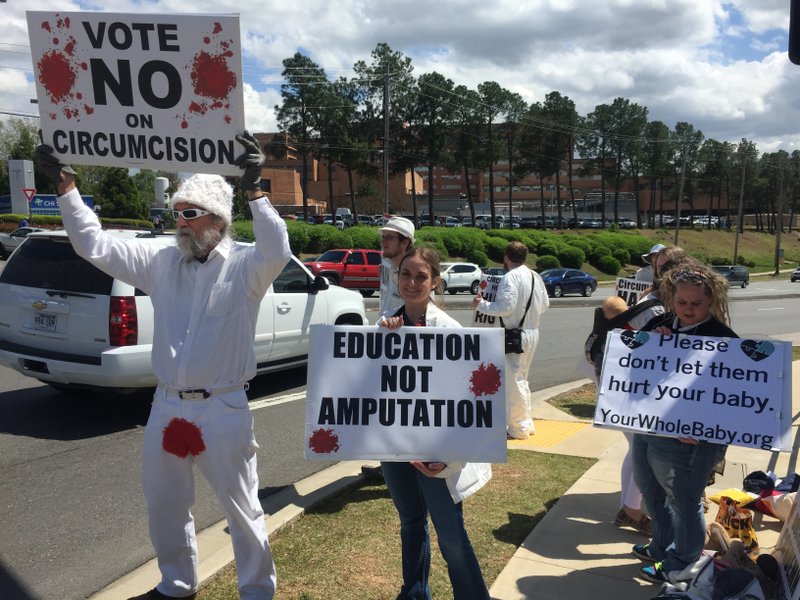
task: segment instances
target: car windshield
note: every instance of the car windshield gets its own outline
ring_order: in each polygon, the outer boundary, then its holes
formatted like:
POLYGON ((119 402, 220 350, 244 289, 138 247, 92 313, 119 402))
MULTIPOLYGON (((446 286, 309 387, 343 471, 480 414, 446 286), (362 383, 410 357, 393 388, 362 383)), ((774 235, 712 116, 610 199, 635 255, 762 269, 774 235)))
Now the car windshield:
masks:
POLYGON ((329 250, 321 255, 315 260, 318 262, 341 262, 344 258, 346 252, 341 250, 329 250))

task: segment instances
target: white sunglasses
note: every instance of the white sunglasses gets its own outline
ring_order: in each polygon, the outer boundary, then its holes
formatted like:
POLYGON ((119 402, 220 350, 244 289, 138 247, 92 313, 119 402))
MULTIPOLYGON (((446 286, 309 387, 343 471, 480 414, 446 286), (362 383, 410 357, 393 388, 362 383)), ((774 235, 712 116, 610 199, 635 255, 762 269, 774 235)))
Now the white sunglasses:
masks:
POLYGON ((186 220, 192 220, 206 215, 211 213, 207 211, 199 209, 189 208, 190 209, 177 210, 173 210, 172 213, 176 221, 177 221, 179 217, 183 217, 186 220))

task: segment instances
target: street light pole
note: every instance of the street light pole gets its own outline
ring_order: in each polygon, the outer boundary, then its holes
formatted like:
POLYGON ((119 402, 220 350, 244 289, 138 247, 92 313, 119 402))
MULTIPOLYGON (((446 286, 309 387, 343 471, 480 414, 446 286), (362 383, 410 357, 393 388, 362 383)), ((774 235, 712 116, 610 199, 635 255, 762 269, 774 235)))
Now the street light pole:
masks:
POLYGON ((387 215, 389 212, 389 119, 389 65, 387 64, 384 79, 383 106, 384 120, 383 153, 383 183, 384 205, 384 211, 387 215))

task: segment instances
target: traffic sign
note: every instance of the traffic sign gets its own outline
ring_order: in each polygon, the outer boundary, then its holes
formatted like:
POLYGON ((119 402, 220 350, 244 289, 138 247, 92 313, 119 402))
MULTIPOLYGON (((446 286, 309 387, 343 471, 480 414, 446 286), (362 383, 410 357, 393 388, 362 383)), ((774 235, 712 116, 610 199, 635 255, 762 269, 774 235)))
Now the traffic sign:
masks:
POLYGON ((22 188, 22 191, 26 198, 29 203, 35 195, 36 193, 36 189, 34 188, 22 188))

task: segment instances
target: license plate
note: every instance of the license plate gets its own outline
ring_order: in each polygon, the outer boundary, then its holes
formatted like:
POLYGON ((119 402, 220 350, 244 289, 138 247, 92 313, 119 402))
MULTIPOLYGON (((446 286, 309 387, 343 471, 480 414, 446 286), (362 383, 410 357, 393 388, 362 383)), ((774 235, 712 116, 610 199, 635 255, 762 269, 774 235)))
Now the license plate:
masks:
POLYGON ((34 328, 38 330, 55 332, 57 327, 57 315, 36 312, 34 315, 34 328))

